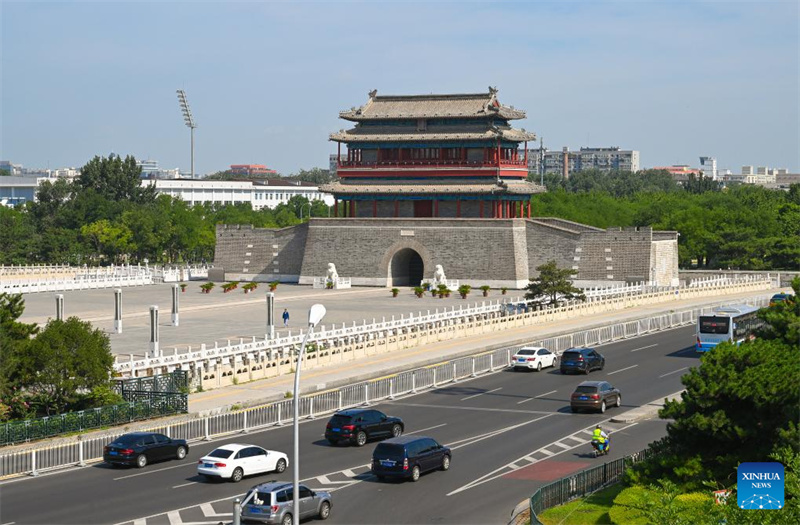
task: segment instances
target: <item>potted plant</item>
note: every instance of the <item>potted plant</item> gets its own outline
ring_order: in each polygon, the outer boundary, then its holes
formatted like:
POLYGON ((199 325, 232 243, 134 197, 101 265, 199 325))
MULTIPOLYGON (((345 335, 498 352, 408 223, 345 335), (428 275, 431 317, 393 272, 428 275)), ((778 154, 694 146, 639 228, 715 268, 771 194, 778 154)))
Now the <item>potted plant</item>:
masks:
POLYGON ((187 285, 186 283, 182 283, 179 285, 182 292, 186 292, 185 291, 187 287, 187 285))
POLYGON ((222 285, 221 286, 223 290, 224 293, 227 293, 231 291, 236 288, 237 284, 233 282, 229 282, 222 285))
POLYGON ((431 296, 435 298, 437 295, 438 294, 438 290, 434 289, 430 289, 431 296))
POLYGON ((399 293, 400 290, 397 288, 392 288, 391 291, 393 297, 397 297, 399 293))
POLYGON ((414 293, 418 298, 422 298, 424 294, 425 290, 426 291, 424 287, 420 286, 417 286, 413 288, 414 293))
POLYGON ((501 287, 501 293, 502 295, 506 295, 508 290, 508 288, 506 287, 501 287))
POLYGON ((471 286, 469 285, 460 285, 458 289, 459 294, 461 295, 462 299, 466 299, 469 294, 471 290, 471 286))
POLYGON ((279 284, 279 281, 274 281, 269 283, 269 290, 273 293, 278 286, 279 284))
POLYGON ((246 294, 254 290, 258 287, 258 284, 254 282, 249 282, 243 285, 244 294, 245 293, 246 294))
POLYGON ((482 290, 483 294, 484 297, 488 297, 490 288, 492 288, 488 285, 483 285, 479 287, 482 290))
POLYGON ((332 281, 326 281, 326 289, 333 289, 334 287, 334 282, 332 281))
POLYGON ((208 282, 200 286, 203 292, 207 294, 215 287, 215 283, 211 282, 208 282))

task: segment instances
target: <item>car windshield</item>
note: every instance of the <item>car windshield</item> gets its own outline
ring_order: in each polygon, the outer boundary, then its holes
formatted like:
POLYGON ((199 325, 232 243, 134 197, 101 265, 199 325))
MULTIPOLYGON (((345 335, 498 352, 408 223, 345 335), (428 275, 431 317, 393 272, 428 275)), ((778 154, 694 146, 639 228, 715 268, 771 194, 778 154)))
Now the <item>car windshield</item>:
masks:
POLYGON ((562 356, 564 360, 569 359, 577 359, 581 357, 581 356, 580 352, 565 352, 562 356))
POLYGON ((381 443, 377 445, 372 457, 383 458, 402 459, 404 456, 404 448, 402 445, 394 444, 381 443))
POLYGON ((583 386, 579 386, 576 388, 576 392, 579 393, 594 393, 598 390, 596 386, 591 386, 585 385, 583 386))
POLYGON ((219 448, 221 449, 216 449, 207 455, 209 457, 219 458, 226 459, 230 457, 234 452, 230 450, 226 449, 219 448))
POLYGON ((116 439, 111 445, 116 446, 129 446, 142 439, 144 437, 141 435, 125 435, 116 439))
POLYGON ((252 504, 262 506, 272 506, 272 493, 268 492, 263 492, 259 491, 250 502, 252 504))
POLYGON ((526 349, 522 349, 517 352, 518 355, 534 355, 536 354, 536 350, 526 349))
POLYGON ((730 320, 728 317, 706 316, 701 316, 699 319, 699 332, 705 334, 727 334, 730 326, 730 320))
POLYGON ((330 422, 331 426, 337 427, 349 424, 351 421, 351 417, 342 415, 334 415, 330 422))

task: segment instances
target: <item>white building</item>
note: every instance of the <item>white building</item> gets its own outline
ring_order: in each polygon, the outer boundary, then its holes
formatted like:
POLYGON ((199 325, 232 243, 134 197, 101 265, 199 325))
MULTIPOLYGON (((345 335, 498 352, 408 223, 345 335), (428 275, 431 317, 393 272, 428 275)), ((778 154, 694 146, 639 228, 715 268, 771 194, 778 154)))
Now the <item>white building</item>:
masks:
POLYGON ((300 195, 311 201, 320 200, 324 201, 327 205, 332 206, 334 199, 332 195, 320 192, 318 186, 311 183, 280 180, 250 181, 237 181, 177 179, 151 179, 142 181, 142 186, 155 185, 157 192, 179 198, 191 205, 204 203, 227 204, 250 203, 253 209, 273 208, 282 203, 287 203, 291 198, 300 195))
MULTIPOLYGON (((565 159, 567 163, 567 174, 587 170, 595 169, 606 173, 615 170, 637 172, 640 168, 640 155, 638 150, 623 150, 619 147, 582 147, 577 151, 571 151, 566 148, 551 151, 544 147, 544 155, 540 148, 529 149, 527 155, 529 172, 540 173, 541 163, 544 162, 544 172, 552 174, 563 174, 565 159)), ((525 152, 520 152, 521 157, 525 152)))
POLYGON ((700 163, 700 168, 703 173, 703 176, 709 178, 716 181, 718 178, 717 161, 715 157, 708 157, 702 156, 699 157, 700 163))

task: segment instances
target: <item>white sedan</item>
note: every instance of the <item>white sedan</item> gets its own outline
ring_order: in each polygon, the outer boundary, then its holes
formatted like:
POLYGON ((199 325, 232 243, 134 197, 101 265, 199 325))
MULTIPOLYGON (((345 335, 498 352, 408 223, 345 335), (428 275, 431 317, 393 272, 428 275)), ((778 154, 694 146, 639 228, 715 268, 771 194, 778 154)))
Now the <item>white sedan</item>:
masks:
POLYGON ((199 460, 197 470, 200 475, 208 479, 229 479, 234 482, 239 482, 244 476, 268 472, 274 472, 281 473, 285 471, 288 465, 288 457, 285 453, 264 449, 255 445, 243 444, 228 444, 214 450, 199 460))
POLYGON ((516 370, 521 368, 532 369, 539 371, 544 368, 558 365, 558 358, 556 354, 544 348, 538 347, 523 347, 513 355, 511 366, 516 370))

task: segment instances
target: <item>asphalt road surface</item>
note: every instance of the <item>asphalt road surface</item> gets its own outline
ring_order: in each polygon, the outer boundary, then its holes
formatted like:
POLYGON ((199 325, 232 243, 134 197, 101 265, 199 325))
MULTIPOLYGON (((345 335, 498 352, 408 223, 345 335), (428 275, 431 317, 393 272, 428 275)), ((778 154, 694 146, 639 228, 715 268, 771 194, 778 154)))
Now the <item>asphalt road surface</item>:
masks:
MULTIPOLYGON (((699 362, 693 347, 693 326, 597 347, 606 358, 606 369, 589 374, 564 376, 550 368, 538 373, 503 371, 376 405, 377 409, 404 419, 407 433, 425 434, 453 447, 451 470, 427 473, 417 482, 379 482, 368 473, 374 442, 361 448, 330 445, 322 438, 327 417, 305 421, 300 425, 301 477, 313 489, 334 490, 330 524, 507 523, 512 508, 541 485, 605 461, 591 456, 590 431, 598 422, 606 422, 612 415, 662 398, 682 389, 680 377, 699 362), (610 409, 604 414, 570 413, 569 396, 577 384, 587 379, 609 381, 623 392, 623 407, 610 409)), ((291 425, 204 443, 192 443, 187 459, 148 465, 145 469, 115 468, 102 464, 6 482, 0 485, 0 525, 125 523, 137 525, 230 523, 233 497, 242 495, 251 485, 271 480, 291 481, 291 466, 281 477, 269 474, 246 479, 238 484, 205 482, 196 474, 196 459, 223 443, 251 443, 290 454, 292 447, 291 425)), ((603 424, 613 432, 611 459, 639 450, 665 434, 665 422, 652 420, 631 424, 603 424)))

